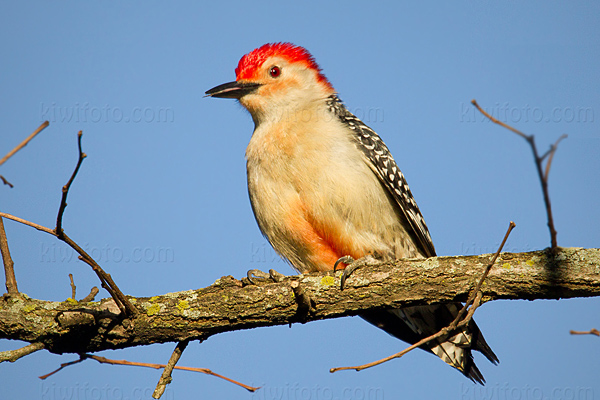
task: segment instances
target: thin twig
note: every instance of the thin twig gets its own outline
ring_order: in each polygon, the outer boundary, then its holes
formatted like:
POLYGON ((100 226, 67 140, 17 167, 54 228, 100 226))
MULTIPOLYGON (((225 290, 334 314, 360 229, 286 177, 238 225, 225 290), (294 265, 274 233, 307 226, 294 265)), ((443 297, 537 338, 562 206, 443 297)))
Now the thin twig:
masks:
POLYGON ((0 363, 5 361, 14 362, 23 357, 44 348, 44 343, 33 343, 24 347, 14 350, 0 352, 0 363))
POLYGON ((70 281, 70 283, 72 294, 71 298, 74 300, 76 300, 76 287, 74 283, 73 275, 70 273, 68 274, 70 281))
MULTIPOLYGON (((109 275, 92 259, 90 255, 85 252, 82 248, 63 232, 62 239, 60 239, 76 251, 80 255, 80 259, 90 265, 102 283, 102 287, 106 289, 113 298, 122 311, 128 315, 134 315, 138 311, 120 290, 109 275)), ((6 213, 0 212, 0 216, 18 222, 49 234, 58 238, 58 236, 55 231, 43 226, 6 213)))
MULTIPOLYGON (((41 380, 45 379, 61 370, 65 367, 71 365, 76 364, 88 358, 103 364, 120 365, 144 367, 156 369, 161 369, 167 366, 163 364, 145 363, 135 362, 124 360, 114 360, 103 357, 85 353, 80 355, 80 359, 67 363, 62 364, 58 369, 45 375, 39 377, 41 380)), ((244 384, 219 374, 215 373, 209 369, 188 367, 175 366, 174 369, 183 370, 202 373, 220 378, 243 388, 251 392, 254 392, 260 388, 247 385, 244 384)))
POLYGON ((588 331, 580 331, 570 330, 570 334, 575 335, 593 335, 600 336, 600 331, 594 328, 588 331))
POLYGON ((19 295, 16 278, 14 271, 14 263, 11 257, 9 249, 6 235, 3 222, 2 217, 0 217, 0 252, 2 256, 5 274, 5 284, 7 291, 8 295, 13 296, 19 295))
MULTIPOLYGON (((113 286, 108 283, 106 277, 110 275, 105 272, 93 259, 65 234, 63 234, 64 238, 70 242, 64 241, 71 246, 71 242, 74 245, 72 246, 76 251, 85 253, 85 255, 80 255, 78 259, 88 264, 97 275, 101 282, 101 286, 109 293, 122 313, 128 316, 128 313, 124 302, 128 302, 127 298, 118 290, 120 294, 120 297, 113 288, 113 286), (121 298, 124 299, 122 302, 121 298)), ((135 311, 131 314, 131 315, 135 314, 135 311)), ((112 283, 116 286, 116 284, 112 283)), ((136 310, 135 308, 132 310, 136 310)))
POLYGON ((551 164, 558 145, 562 140, 568 137, 568 135, 566 134, 562 134, 557 141, 553 144, 548 152, 549 153, 549 157, 546 163, 546 166, 544 176, 544 178, 547 182, 551 164))
POLYGON ((94 301, 95 297, 99 292, 99 290, 95 285, 91 290, 89 294, 80 301, 84 303, 85 303, 94 301))
POLYGON ((56 227, 54 231, 55 236, 66 243, 79 253, 80 259, 90 265, 100 280, 102 287, 108 291, 121 311, 128 316, 134 316, 138 311, 120 290, 109 274, 104 271, 97 262, 78 245, 64 233, 62 226, 62 220, 67 204, 67 197, 71 186, 78 172, 83 161, 87 156, 82 150, 82 131, 79 131, 77 136, 78 138, 78 161, 72 174, 66 185, 62 187, 62 196, 57 217, 56 227))
POLYGON ((7 185, 11 188, 12 188, 15 186, 9 182, 4 176, 0 175, 0 180, 2 180, 2 182, 6 185, 7 185))
POLYGON ((490 260, 477 284, 471 293, 467 301, 451 323, 451 324, 434 334, 424 338, 398 353, 389 356, 376 361, 358 366, 330 368, 330 372, 333 373, 342 370, 351 370, 360 371, 384 363, 393 359, 399 358, 411 351, 421 346, 441 337, 446 337, 451 334, 456 330, 465 326, 470 322, 476 309, 480 306, 482 297, 481 287, 484 281, 499 255, 507 240, 509 235, 516 225, 511 221, 503 240, 495 254, 490 260), (466 311, 466 314, 463 320, 462 317, 466 311))
POLYGON ((553 157, 560 141, 568 136, 564 133, 544 155, 540 157, 535 143, 535 139, 533 135, 527 135, 495 118, 488 113, 479 106, 475 99, 470 102, 485 116, 493 122, 515 133, 525 139, 529 144, 532 150, 536 167, 542 188, 545 205, 547 213, 548 226, 551 238, 551 249, 555 250, 557 247, 557 233, 554 224, 548 188, 548 177, 553 157), (544 160, 548 155, 548 159, 545 168, 545 172, 542 164, 544 160))
POLYGON ((524 134, 524 133, 498 120, 489 114, 479 106, 477 102, 473 99, 471 102, 480 112, 493 122, 509 130, 510 130, 520 136, 529 141, 532 137, 532 136, 524 134))
MULTIPOLYGON (((0 213, 0 224, 2 216, 24 224, 53 235, 66 243, 80 254, 80 259, 90 265, 101 281, 102 285, 111 295, 123 313, 128 316, 136 315, 137 310, 120 290, 109 274, 108 274, 79 246, 66 235, 62 228, 62 220, 67 204, 67 198, 70 187, 74 180, 82 163, 86 156, 83 152, 81 143, 82 135, 82 131, 78 131, 78 149, 79 155, 77 164, 67 184, 63 186, 61 202, 58 211, 56 228, 52 230, 42 226, 5 213, 0 213)), ((2 253, 5 266, 7 287, 9 294, 13 294, 18 293, 12 262, 7 246, 2 246, 2 253)), ((50 124, 46 121, 34 132, 0 161, 0 166, 14 154, 23 147, 42 130, 50 124)), ((3 241, 0 232, 0 245, 5 239, 5 234, 3 241)), ((5 232, 2 224, 0 231, 5 232)), ((73 292, 74 290, 74 284, 72 283, 73 292)))
POLYGON ((0 160, 0 166, 4 163, 18 151, 24 147, 39 133, 49 125, 49 121, 46 121, 40 125, 33 133, 24 140, 12 150, 1 159, 0 160))
POLYGON ((485 270, 473 291, 470 295, 466 303, 463 307, 459 312, 455 320, 460 320, 470 303, 474 302, 474 298, 480 290, 491 269, 495 263, 509 236, 512 231, 516 226, 516 225, 513 221, 509 221, 509 226, 505 235, 498 249, 490 261, 486 266, 485 270))
POLYGON ((47 374, 40 376, 39 375, 39 379, 44 380, 65 368, 65 367, 79 363, 83 361, 88 358, 86 354, 80 355, 80 358, 77 360, 65 363, 62 363, 59 368, 47 374))
MULTIPOLYGON (((100 280, 103 288, 107 290, 113 298, 120 309, 126 316, 134 316, 138 311, 120 290, 109 274, 106 273, 92 257, 88 254, 76 243, 65 234, 62 228, 62 219, 66 205, 66 201, 69 189, 86 155, 82 152, 81 143, 82 132, 79 130, 78 137, 79 158, 75 169, 66 185, 62 189, 62 197, 57 218, 57 227, 53 230, 26 220, 11 215, 6 213, 0 213, 0 217, 4 217, 29 226, 50 234, 56 237, 64 242, 72 248, 80 255, 80 259, 90 265, 100 280)), ((45 127, 43 123, 41 128, 45 127)))
POLYGON ((78 161, 74 170, 67 184, 63 186, 62 191, 62 196, 58 214, 57 217, 57 221, 55 231, 60 240, 63 233, 62 224, 62 220, 65 209, 67 205, 67 197, 70 187, 74 180, 84 159, 86 158, 86 154, 82 152, 82 147, 81 143, 82 135, 82 131, 80 130, 77 135, 78 139, 78 148, 79 154, 78 161))
POLYGON ((168 362, 163 371, 155 389, 152 395, 153 398, 157 399, 161 398, 165 390, 167 385, 171 383, 172 379, 171 375, 173 370, 180 358, 183 352, 187 346, 190 340, 185 340, 179 342, 173 352, 168 362))
MULTIPOLYGON (((106 289, 113 298, 122 311, 128 315, 134 315, 138 311, 120 290, 116 284, 112 279, 84 250, 65 234, 63 232, 63 237, 61 240, 63 241, 72 248, 80 255, 80 259, 90 265, 102 283, 102 287, 106 289)), ((0 216, 23 224, 44 232, 56 237, 58 237, 55 231, 46 227, 6 213, 0 212, 0 216)))
POLYGON ((12 215, 7 213, 0 212, 0 217, 6 218, 20 223, 34 228, 38 230, 49 234, 56 237, 54 230, 18 217, 12 215))

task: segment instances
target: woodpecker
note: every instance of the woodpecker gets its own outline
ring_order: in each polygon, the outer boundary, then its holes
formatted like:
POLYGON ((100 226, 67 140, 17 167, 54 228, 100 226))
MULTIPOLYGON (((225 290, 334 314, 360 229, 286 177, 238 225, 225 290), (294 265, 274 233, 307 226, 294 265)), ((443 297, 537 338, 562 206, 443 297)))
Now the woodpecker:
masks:
MULTIPOLYGON (((214 87, 206 92, 206 96, 237 99, 251 114, 255 127, 246 150, 248 190, 253 211, 260 229, 277 253, 301 273, 332 270, 337 261, 370 257, 383 261, 401 258, 424 258, 436 255, 429 231, 404 177, 387 147, 379 136, 346 108, 310 53, 302 47, 287 43, 271 43, 262 46, 243 56, 235 70, 237 80, 214 87)), ((399 309, 365 312, 361 317, 392 335, 411 344, 439 331, 453 320, 461 306, 460 302, 440 305, 407 307, 399 309)), ((483 384, 485 380, 473 360, 472 350, 481 351, 494 365, 499 361, 473 321, 460 332, 444 341, 433 341, 421 348, 434 354, 475 382, 483 384)))

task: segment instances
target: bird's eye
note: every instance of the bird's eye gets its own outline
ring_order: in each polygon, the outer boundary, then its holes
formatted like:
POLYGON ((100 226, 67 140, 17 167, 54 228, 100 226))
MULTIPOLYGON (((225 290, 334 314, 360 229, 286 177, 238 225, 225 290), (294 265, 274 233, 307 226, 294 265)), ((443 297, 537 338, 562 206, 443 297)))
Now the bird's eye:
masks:
POLYGON ((276 78, 280 76, 281 74, 281 68, 277 66, 273 66, 270 70, 269 73, 271 77, 276 78))

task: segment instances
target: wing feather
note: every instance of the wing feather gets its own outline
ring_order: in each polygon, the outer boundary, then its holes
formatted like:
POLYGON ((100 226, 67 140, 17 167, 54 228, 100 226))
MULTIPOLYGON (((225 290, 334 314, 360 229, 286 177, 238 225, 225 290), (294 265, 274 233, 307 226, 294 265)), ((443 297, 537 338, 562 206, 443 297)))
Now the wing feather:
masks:
POLYGON ((413 232, 409 232, 416 240, 415 242, 425 257, 434 257, 436 253, 430 234, 423 217, 411 192, 404 176, 398 167, 388 148, 375 131, 350 112, 346 108, 337 95, 331 95, 328 100, 328 104, 332 112, 355 133, 356 144, 364 154, 365 158, 373 172, 377 175, 382 185, 386 188, 398 205, 401 212, 413 232))

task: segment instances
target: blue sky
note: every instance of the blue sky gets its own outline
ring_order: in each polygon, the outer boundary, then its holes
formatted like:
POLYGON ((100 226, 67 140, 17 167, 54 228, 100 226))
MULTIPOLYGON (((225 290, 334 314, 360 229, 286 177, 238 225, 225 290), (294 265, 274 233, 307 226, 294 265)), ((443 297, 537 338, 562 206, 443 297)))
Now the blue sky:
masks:
MULTIPOLYGON (((76 162, 76 131, 84 130, 83 145, 88 156, 71 190, 64 221, 66 232, 96 257, 128 295, 147 296, 204 287, 226 274, 241 278, 250 268, 293 273, 272 251, 257 229, 247 196, 244 151, 253 128, 250 116, 235 102, 201 97, 207 89, 235 78, 234 69, 242 55, 267 42, 290 41, 310 49, 347 106, 382 136, 404 173, 427 221, 439 255, 493 253, 512 219, 517 225, 505 248, 513 252, 546 248, 550 243, 542 197, 530 150, 521 138, 484 120, 469 103, 474 98, 495 116, 535 137, 542 152, 564 132, 570 137, 559 145, 550 178, 550 190, 560 246, 599 247, 600 94, 600 4, 590 1, 365 3, 185 2, 4 2, 0 7, 0 119, 2 123, 0 155, 4 155, 47 118, 51 126, 2 167, 0 171, 16 188, 1 187, 2 210, 53 228, 61 192, 76 162)), ((570 337, 568 330, 598 328, 598 298, 557 301, 501 301, 485 304, 475 317, 501 362, 496 368, 477 355, 476 360, 489 384, 482 390, 432 356, 420 351, 368 371, 328 373, 329 368, 368 362, 399 351, 406 345, 356 318, 222 334, 189 346, 179 364, 207 368, 263 389, 253 394, 213 377, 178 371, 164 398, 309 399, 442 399, 588 399, 600 397, 598 337, 570 337)), ((126 399, 148 398, 158 379, 160 371, 103 365, 90 361, 68 368, 43 382, 36 378, 77 357, 39 352, 12 364, 0 364, 0 399, 126 399)), ((70 296, 68 273, 73 273, 81 298, 97 283, 95 275, 62 244, 41 232, 5 221, 20 290, 32 297, 60 301, 70 296)), ((102 352, 104 357, 161 363, 167 360, 175 344, 102 352)), ((18 348, 22 343, 0 341, 0 350, 18 348)))

